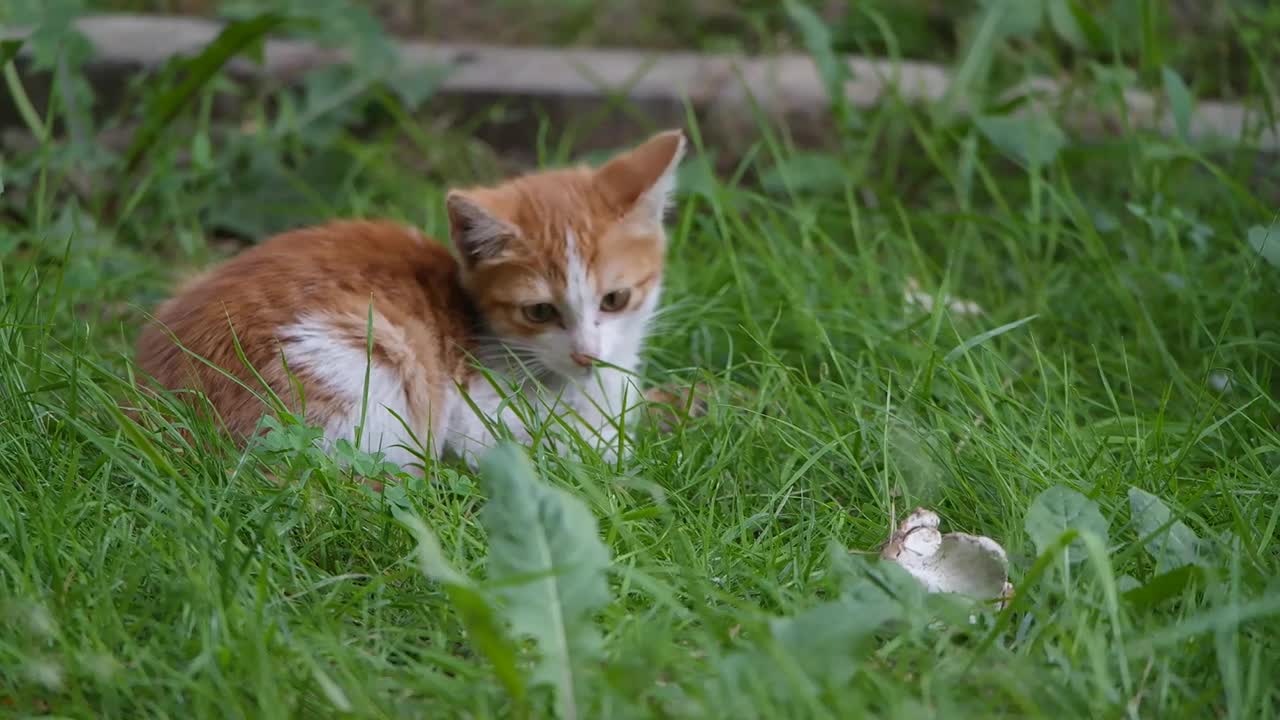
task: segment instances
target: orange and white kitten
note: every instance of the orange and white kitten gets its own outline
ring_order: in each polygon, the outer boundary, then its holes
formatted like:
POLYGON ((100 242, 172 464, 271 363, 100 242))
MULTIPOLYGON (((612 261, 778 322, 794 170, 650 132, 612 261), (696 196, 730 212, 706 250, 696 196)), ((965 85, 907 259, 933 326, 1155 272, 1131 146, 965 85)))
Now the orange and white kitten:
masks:
POLYGON ((532 173, 492 186, 452 190, 446 198, 454 254, 410 228, 388 222, 341 221, 280 234, 201 275, 160 306, 139 340, 138 366, 165 388, 202 392, 230 432, 242 440, 256 432, 267 407, 263 385, 309 423, 323 428, 327 444, 362 433, 360 445, 408 469, 421 451, 431 458, 453 453, 473 463, 503 425, 518 441, 531 442, 531 429, 555 412, 609 459, 627 447, 618 429, 632 426, 631 410, 642 401, 634 375, 661 291, 666 243, 663 220, 686 143, 681 131, 667 131, 595 168, 579 166, 532 173), (524 422, 528 406, 537 409, 537 422, 524 422), (367 347, 372 312, 372 351, 367 347))

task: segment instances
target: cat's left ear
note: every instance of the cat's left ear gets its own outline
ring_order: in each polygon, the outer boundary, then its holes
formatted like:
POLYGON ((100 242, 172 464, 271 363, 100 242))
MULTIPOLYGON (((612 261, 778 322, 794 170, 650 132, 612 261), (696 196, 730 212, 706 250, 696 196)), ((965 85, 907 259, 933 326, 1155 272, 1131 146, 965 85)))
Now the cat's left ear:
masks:
POLYGON ((504 252, 519 233, 514 227, 500 219, 468 193, 458 190, 450 190, 446 197, 446 206, 449 219, 451 240, 468 270, 483 261, 494 259, 504 252))
POLYGON ((640 145, 611 159, 596 171, 596 183, 634 219, 661 225, 666 210, 676 187, 677 168, 685 152, 686 140, 682 130, 671 130, 655 135, 640 145))

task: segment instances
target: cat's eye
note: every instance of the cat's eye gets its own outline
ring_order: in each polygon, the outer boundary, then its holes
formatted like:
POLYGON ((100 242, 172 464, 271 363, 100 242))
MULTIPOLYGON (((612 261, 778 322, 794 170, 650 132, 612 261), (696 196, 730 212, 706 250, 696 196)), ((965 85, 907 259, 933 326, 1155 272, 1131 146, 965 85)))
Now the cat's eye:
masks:
POLYGON ((622 289, 609 292, 603 296, 600 306, 601 310, 607 312, 616 312, 625 308, 629 302, 631 294, 630 289, 622 289))
POLYGON ((558 317, 558 312, 555 306, 550 303, 537 303, 524 306, 522 309, 524 317, 527 321, 536 324, 540 324, 550 322, 554 320, 558 317))

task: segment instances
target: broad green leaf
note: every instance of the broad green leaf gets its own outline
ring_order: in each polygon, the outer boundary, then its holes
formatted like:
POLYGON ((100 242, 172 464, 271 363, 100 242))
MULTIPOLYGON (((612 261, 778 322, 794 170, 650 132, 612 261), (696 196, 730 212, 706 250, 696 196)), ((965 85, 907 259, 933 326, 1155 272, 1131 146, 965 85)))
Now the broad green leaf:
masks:
POLYGON ((770 623, 771 634, 780 647, 794 660, 808 678, 820 686, 845 684, 851 679, 876 633, 882 626, 900 617, 900 606, 887 598, 878 601, 843 600, 824 603, 808 609, 794 616, 774 619, 770 623))
POLYGON ((334 65, 315 69, 303 78, 297 114, 287 127, 292 133, 306 134, 313 143, 333 143, 343 128, 349 125, 360 115, 362 105, 357 101, 366 95, 376 84, 377 76, 356 65, 334 65))
MULTIPOLYGON (((1038 553, 1043 554, 1068 530, 1094 533, 1105 545, 1108 539, 1108 523, 1101 513, 1096 503, 1079 492, 1061 485, 1056 485, 1040 493, 1031 503, 1024 520, 1024 528, 1036 546, 1038 553)), ((1068 562, 1075 563, 1087 557, 1083 539, 1075 538, 1065 551, 1068 562)))
POLYGON ((893 562, 869 560, 861 554, 851 553, 844 547, 833 542, 828 549, 831 573, 839 580, 841 599, 858 604, 891 603, 903 608, 904 613, 914 613, 925 602, 925 591, 923 585, 902 566, 893 562))
POLYGON ((1163 83, 1166 96, 1169 102, 1179 136, 1185 141, 1190 141, 1190 126, 1194 103, 1193 97, 1180 75, 1174 70, 1166 66, 1162 70, 1163 83))
POLYGON ((345 191, 347 182, 360 160, 343 148, 331 146, 317 149, 290 166, 278 154, 252 153, 256 145, 249 139, 240 139, 227 143, 220 151, 225 158, 238 152, 244 160, 235 184, 225 192, 216 206, 209 209, 209 223, 216 227, 256 241, 331 212, 330 200, 345 191))
POLYGON ((1261 255, 1263 259, 1276 268, 1280 268, 1280 223, 1274 223, 1270 227, 1256 226, 1249 229, 1247 237, 1249 245, 1261 255))
POLYGON ((957 626, 969 625, 974 609, 973 599, 957 593, 928 593, 924 584, 898 563, 878 559, 873 561, 858 553, 850 553, 845 547, 833 544, 829 550, 832 574, 840 581, 841 601, 858 606, 872 606, 884 604, 897 608, 898 618, 905 623, 918 628, 936 622, 957 626))
POLYGON ((979 129, 994 146, 1010 158, 1031 169, 1035 169, 1053 162, 1067 141, 1065 134, 1049 116, 1041 114, 1018 116, 986 116, 977 118, 976 122, 979 129))
POLYGON ((1148 551, 1156 561, 1156 572, 1162 574, 1185 565, 1207 565, 1208 547, 1191 529, 1181 521, 1173 520, 1172 512, 1158 497, 1132 486, 1128 492, 1131 514, 1139 536, 1144 540, 1148 551))
POLYGON ((415 111, 420 109, 423 104, 435 94, 451 70, 450 66, 440 65, 414 65, 391 74, 385 82, 397 98, 408 110, 415 111))
POLYGON ((541 653, 533 673, 534 683, 551 685, 554 690, 560 718, 579 718, 578 702, 587 676, 602 653, 602 638, 591 617, 611 599, 605 577, 610 555, 598 535, 597 522, 583 502, 563 490, 541 482, 526 455, 515 444, 503 443, 483 457, 480 468, 490 498, 480 515, 489 537, 489 578, 496 591, 502 596, 503 610, 517 633, 535 639, 541 653))
POLYGON ((94 50, 88 39, 76 27, 75 20, 85 13, 84 0, 7 0, 0 4, 0 29, 16 26, 30 28, 30 34, 23 39, 35 68, 50 70, 65 62, 71 67, 78 67, 91 58, 94 50))
MULTIPOLYGON (((706 685, 709 699, 703 701, 704 705, 716 708, 720 716, 728 718, 758 716, 760 706, 773 702, 779 702, 789 694, 778 673, 776 660, 761 650, 753 648, 747 650, 732 652, 718 659, 712 666, 716 670, 706 685)), ((687 717, 697 717, 696 713, 687 717)))
POLYGON ((425 576, 441 584, 465 626, 470 640, 492 663, 502 684, 517 702, 522 702, 525 695, 525 683, 517 665, 517 651, 498 621, 491 605, 472 580, 454 568, 444 556, 437 538, 418 516, 393 508, 393 512, 400 523, 406 527, 416 539, 418 567, 425 576))
POLYGON ((1156 576, 1144 584, 1128 589, 1124 593, 1125 600, 1133 605, 1145 608, 1149 608, 1181 593, 1193 582, 1204 577, 1204 572, 1200 567, 1193 565, 1185 565, 1156 576))

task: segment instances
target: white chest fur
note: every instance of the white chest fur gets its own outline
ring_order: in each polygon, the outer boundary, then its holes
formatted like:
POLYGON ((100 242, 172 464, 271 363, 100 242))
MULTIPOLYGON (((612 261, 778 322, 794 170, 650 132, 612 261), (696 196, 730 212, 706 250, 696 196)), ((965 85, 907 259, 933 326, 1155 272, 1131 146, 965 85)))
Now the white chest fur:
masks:
POLYGON ((584 444, 610 461, 628 454, 627 441, 642 395, 633 369, 601 368, 581 382, 552 387, 531 382, 518 385, 501 376, 478 376, 471 381, 465 396, 460 392, 451 401, 444 442, 446 450, 474 464, 481 453, 501 438, 508 437, 525 444, 538 440, 553 440, 570 453, 584 444))

